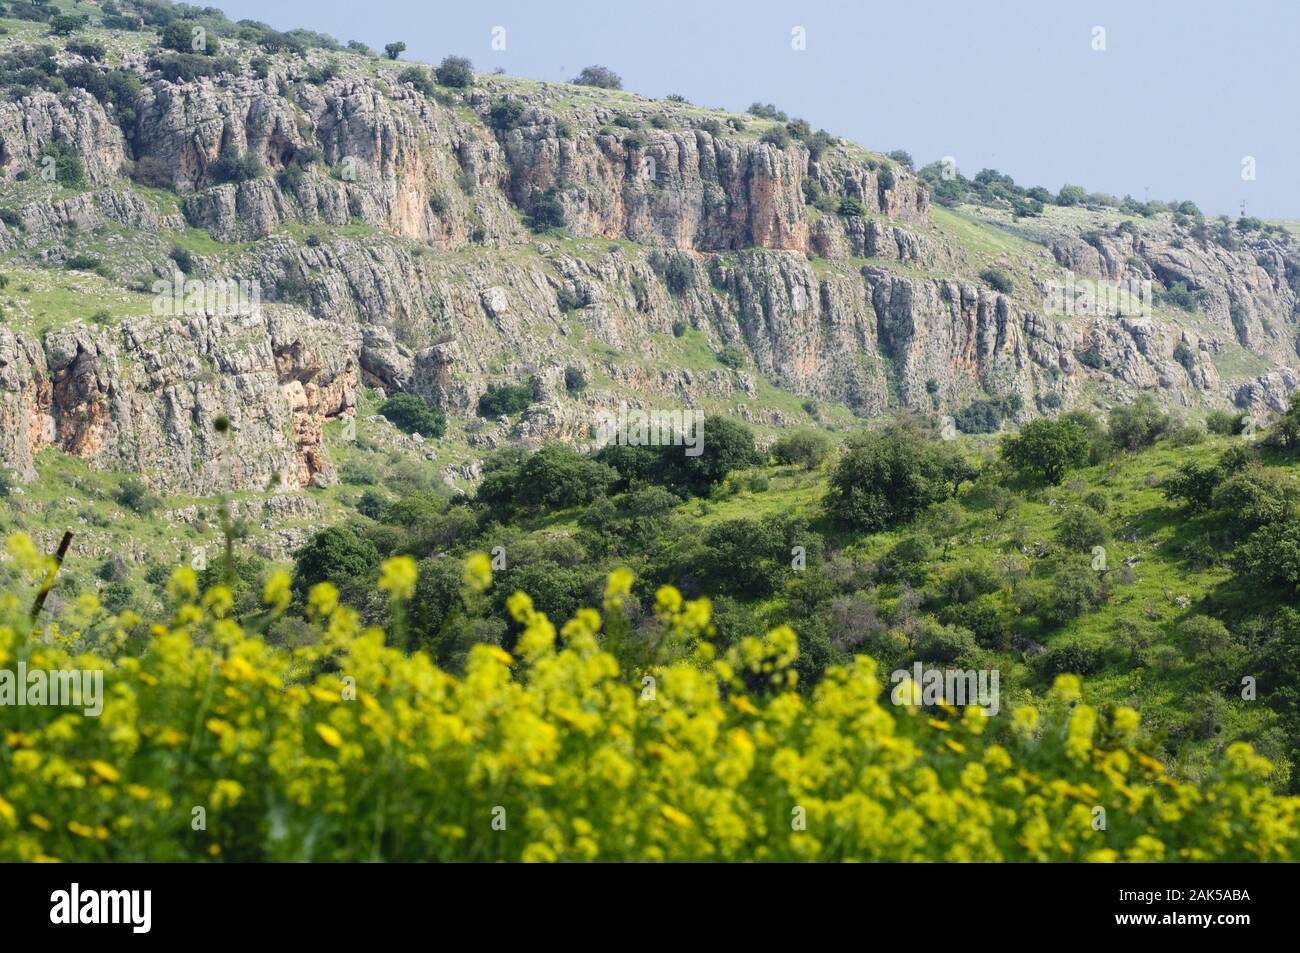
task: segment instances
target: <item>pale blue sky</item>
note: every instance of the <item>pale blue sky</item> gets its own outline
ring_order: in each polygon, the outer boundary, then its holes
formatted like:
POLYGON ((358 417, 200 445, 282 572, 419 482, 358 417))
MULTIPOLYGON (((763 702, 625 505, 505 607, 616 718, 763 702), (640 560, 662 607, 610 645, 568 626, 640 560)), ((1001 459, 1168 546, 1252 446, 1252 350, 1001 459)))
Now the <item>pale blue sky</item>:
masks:
POLYGON ((1193 199, 1208 213, 1237 213, 1242 199, 1253 216, 1300 219, 1300 4, 1291 0, 1091 0, 938 0, 883 3, 671 0, 537 0, 434 2, 427 0, 216 0, 231 19, 256 18, 280 29, 302 26, 378 47, 395 39, 408 43, 407 59, 435 62, 450 52, 470 57, 480 72, 500 67, 512 74, 548 80, 569 79, 584 66, 600 62, 621 74, 627 89, 655 97, 677 92, 696 103, 741 110, 757 99, 877 150, 908 149, 919 164, 950 154, 968 177, 987 166, 1012 175, 1018 183, 1056 189, 1067 182, 1122 196, 1193 199), (506 27, 506 51, 491 50, 492 27, 506 27), (793 26, 806 29, 807 50, 791 50, 793 26), (1257 178, 1243 182, 1242 159, 1254 156, 1257 178), (1093 29, 1104 27, 1106 50, 1093 51, 1093 29))

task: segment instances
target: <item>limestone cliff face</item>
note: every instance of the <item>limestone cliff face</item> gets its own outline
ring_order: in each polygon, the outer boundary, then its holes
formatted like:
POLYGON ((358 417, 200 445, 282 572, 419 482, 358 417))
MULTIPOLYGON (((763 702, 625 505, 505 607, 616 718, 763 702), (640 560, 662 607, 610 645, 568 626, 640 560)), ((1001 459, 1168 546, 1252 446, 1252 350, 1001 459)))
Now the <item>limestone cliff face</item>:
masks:
POLYGON ((240 73, 173 84, 132 58, 143 82, 130 124, 80 89, 0 104, 1 250, 28 267, 60 267, 78 250, 78 235, 103 235, 120 284, 172 275, 169 246, 189 228, 208 233, 188 264, 195 279, 236 276, 259 283, 264 305, 257 317, 204 312, 181 318, 134 317, 110 327, 75 320, 44 332, 0 328, 0 465, 30 479, 34 455, 47 445, 144 476, 159 488, 196 493, 327 482, 332 474, 320 440, 324 422, 352 413, 359 385, 418 392, 454 415, 469 416, 488 384, 537 377, 541 399, 514 427, 475 425, 469 441, 484 450, 506 439, 583 438, 594 409, 622 401, 721 402, 744 419, 777 426, 799 422, 758 399, 760 377, 803 397, 842 402, 867 417, 899 405, 951 412, 981 394, 1020 394, 1025 417, 1066 407, 1090 394, 1114 402, 1151 389, 1174 407, 1234 403, 1256 411, 1280 408, 1296 386, 1300 253, 1293 241, 1253 232, 1228 249, 1168 223, 1081 233, 1079 227, 1009 223, 1050 262, 1083 278, 1183 283, 1201 297, 1196 315, 1137 318, 1045 314, 1045 285, 1000 295, 979 280, 983 253, 932 220, 927 189, 904 167, 840 140, 813 154, 804 143, 769 144, 758 119, 737 130, 688 105, 489 75, 469 90, 425 95, 397 77, 402 66, 337 53, 337 76, 311 81, 324 56, 277 55, 259 72, 244 49, 240 73), (685 329, 699 333, 706 348, 739 347, 749 363, 744 369, 675 365, 670 342, 685 329), (43 152, 53 144, 82 159, 88 186, 74 195, 39 178, 43 152), (558 205, 570 237, 533 234, 526 217, 558 205), (571 397, 563 385, 566 365, 610 382, 571 397), (1224 378, 1218 366, 1226 352, 1243 355, 1250 374, 1224 378), (176 193, 166 203, 131 182, 133 173, 176 193), (248 174, 231 176, 221 157, 255 158, 248 174), (232 420, 227 438, 211 429, 218 415, 232 420), (518 105, 506 122, 496 108, 506 100, 518 105))
POLYGON ((120 175, 126 160, 126 144, 119 126, 95 98, 83 90, 74 88, 62 96, 41 90, 15 101, 0 102, 0 160, 7 169, 25 168, 38 176, 45 167, 43 149, 53 144, 61 143, 73 148, 83 164, 86 177, 95 186, 110 184, 120 175))
POLYGON ((325 420, 351 414, 358 377, 354 334, 293 311, 279 309, 241 319, 204 316, 171 320, 139 318, 112 330, 78 323, 47 333, 43 342, 0 328, 0 453, 8 466, 27 478, 34 475, 33 456, 48 445, 89 459, 98 466, 145 475, 156 488, 173 492, 211 494, 234 488, 304 485, 331 480, 332 471, 321 452, 321 428, 325 420), (219 434, 214 423, 223 416, 231 422, 229 434, 219 434))

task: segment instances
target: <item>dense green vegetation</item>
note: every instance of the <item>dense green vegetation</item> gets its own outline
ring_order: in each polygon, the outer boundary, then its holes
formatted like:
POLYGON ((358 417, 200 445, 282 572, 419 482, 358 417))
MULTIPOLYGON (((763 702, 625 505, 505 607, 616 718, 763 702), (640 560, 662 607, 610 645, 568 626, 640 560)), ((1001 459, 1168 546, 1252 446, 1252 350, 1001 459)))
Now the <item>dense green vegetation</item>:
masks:
MULTIPOLYGON (((599 602, 609 573, 625 566, 636 575, 629 606, 634 641, 653 622, 639 611, 665 583, 712 604, 710 637, 721 650, 782 624, 797 628, 801 647, 792 664, 806 690, 828 669, 864 651, 889 670, 922 663, 1001 671, 1004 710, 1041 696, 1062 672, 1083 676, 1093 698, 1142 711, 1151 748, 1189 779, 1203 776, 1224 744, 1246 739, 1274 762, 1273 786, 1289 790, 1300 729, 1300 613, 1294 605, 1300 581, 1300 464, 1291 435, 1300 416, 1300 398, 1261 441, 1179 425, 1139 402, 1101 421, 1084 411, 1033 423, 1002 438, 994 453, 986 444, 940 439, 934 424, 911 418, 858 434, 835 448, 818 432, 793 433, 763 454, 746 427, 725 417, 705 420, 703 454, 689 458, 682 447, 609 446, 590 455, 559 444, 497 450, 486 458, 479 490, 471 497, 425 483, 389 497, 367 486, 350 521, 320 532, 298 555, 292 585, 299 598, 318 582, 330 582, 372 622, 401 629, 406 650, 424 649, 440 664, 456 672, 477 642, 514 650, 520 631, 505 606, 510 593, 526 590, 539 610, 561 619, 599 602), (374 588, 385 559, 408 555, 419 568, 413 597, 398 621, 374 588), (500 585, 480 599, 464 599, 461 559, 474 551, 489 553, 500 585)), ((236 604, 254 612, 266 567, 251 561, 231 574, 236 604)), ((299 643, 298 608, 269 628, 269 640, 299 643)))

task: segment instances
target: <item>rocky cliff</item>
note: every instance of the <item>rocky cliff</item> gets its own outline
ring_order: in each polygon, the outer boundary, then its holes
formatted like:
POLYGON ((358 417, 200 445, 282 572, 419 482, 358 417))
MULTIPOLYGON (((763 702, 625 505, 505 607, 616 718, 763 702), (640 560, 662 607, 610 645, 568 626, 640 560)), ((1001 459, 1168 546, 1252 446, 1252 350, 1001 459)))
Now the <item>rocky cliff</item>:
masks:
POLYGON ((905 166, 841 140, 781 142, 772 122, 601 90, 483 75, 468 90, 426 86, 396 64, 346 53, 266 54, 228 42, 229 71, 178 82, 149 67, 150 36, 109 34, 118 42, 109 65, 59 49, 56 62, 134 73, 141 82, 129 109, 81 90, 25 90, 0 104, 0 250, 14 275, 78 276, 72 313, 56 315, 13 285, 0 334, 0 465, 30 479, 36 452, 51 445, 107 468, 137 471, 162 490, 195 493, 329 482, 332 468, 320 438, 326 422, 353 414, 358 386, 417 392, 458 418, 470 418, 487 386, 536 378, 537 405, 489 439, 477 424, 466 429, 472 447, 514 438, 584 437, 595 409, 620 401, 718 406, 767 427, 807 421, 800 398, 833 403, 868 417, 900 405, 953 413, 981 395, 1020 395, 1023 417, 1090 401, 1104 405, 1152 389, 1169 405, 1278 409, 1296 383, 1300 250, 1276 232, 1250 232, 1224 246, 1175 221, 1132 223, 1111 210, 1039 221, 931 208, 927 188, 905 166), (1066 276, 1191 289, 1198 305, 1135 316, 1047 313, 1048 286, 1066 276), (236 278, 256 284, 262 307, 243 316, 200 305, 160 318, 152 283, 173 278, 179 265, 197 282, 236 278), (82 179, 44 175, 53 154, 77 158, 82 179), (91 320, 95 295, 129 288, 106 319, 91 320), (1014 289, 998 292, 979 276, 991 267, 1013 275, 1014 289), (761 397, 763 381, 796 398, 779 406, 761 397), (593 386, 566 389, 565 368, 578 368, 593 386), (745 357, 741 368, 714 360, 729 345, 745 357), (233 423, 226 437, 213 429, 217 416, 233 423), (534 229, 562 219, 563 232, 534 229))

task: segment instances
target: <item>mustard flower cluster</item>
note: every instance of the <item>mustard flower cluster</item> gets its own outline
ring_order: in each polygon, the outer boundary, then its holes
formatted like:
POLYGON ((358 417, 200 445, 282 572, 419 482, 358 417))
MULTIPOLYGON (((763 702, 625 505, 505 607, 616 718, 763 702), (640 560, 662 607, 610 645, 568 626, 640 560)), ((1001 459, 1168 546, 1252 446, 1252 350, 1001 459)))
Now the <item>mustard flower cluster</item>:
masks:
MULTIPOLYGON (((1180 781, 1136 746, 1137 712, 1089 707, 1078 678, 1063 675, 1041 707, 1009 711, 1005 745, 990 740, 989 721, 975 709, 893 707, 887 703, 875 663, 865 655, 829 670, 815 690, 801 694, 795 678, 796 634, 783 627, 719 653, 709 641, 709 604, 664 587, 653 600, 664 638, 679 648, 676 661, 625 672, 603 643, 632 587, 630 573, 611 575, 602 613, 586 608, 558 627, 519 592, 507 604, 520 633, 512 651, 476 645, 459 678, 390 645, 325 583, 309 592, 306 611, 320 635, 315 644, 290 650, 272 647, 231 617, 233 598, 222 586, 200 594, 193 573, 182 568, 171 579, 172 615, 150 627, 131 611, 111 618, 85 600, 65 619, 33 632, 16 594, 0 596, 0 669, 101 670, 104 684, 101 716, 50 706, 0 706, 0 861, 268 860, 621 861, 1288 861, 1297 858, 1297 798, 1274 795, 1264 783, 1271 767, 1246 744, 1230 745, 1216 776, 1197 784, 1180 781), (124 651, 129 632, 149 632, 143 652, 124 651)), ((414 592, 415 564, 399 559, 385 562, 380 586, 397 605, 414 592)), ((291 607, 289 579, 277 573, 264 584, 265 614, 273 618, 291 607)), ((479 595, 492 585, 490 562, 480 553, 465 566, 466 593, 479 595)), ((21 536, 9 544, 14 559, 39 578, 47 567, 21 536)))

